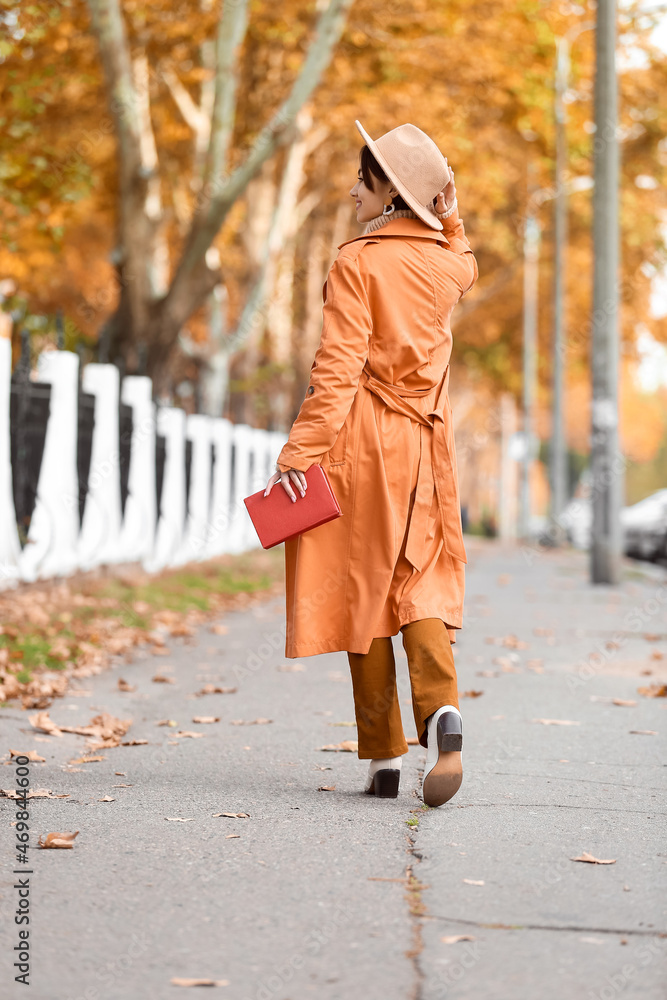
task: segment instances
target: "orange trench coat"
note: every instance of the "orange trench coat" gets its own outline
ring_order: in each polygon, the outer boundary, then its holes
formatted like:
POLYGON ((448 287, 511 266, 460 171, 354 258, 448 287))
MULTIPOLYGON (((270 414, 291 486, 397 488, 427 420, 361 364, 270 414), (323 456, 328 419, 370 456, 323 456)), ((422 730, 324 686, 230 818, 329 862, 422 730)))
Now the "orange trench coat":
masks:
POLYGON ((451 408, 448 393, 452 309, 478 278, 477 264, 456 209, 437 232, 418 219, 396 218, 375 231, 342 243, 324 286, 323 328, 304 400, 276 464, 281 471, 293 468, 305 471, 314 463, 324 467, 341 507, 343 516, 286 542, 286 656, 292 658, 343 650, 366 654, 374 637, 395 635, 405 623, 429 617, 442 618, 452 640, 462 621, 466 555, 463 543, 451 408))

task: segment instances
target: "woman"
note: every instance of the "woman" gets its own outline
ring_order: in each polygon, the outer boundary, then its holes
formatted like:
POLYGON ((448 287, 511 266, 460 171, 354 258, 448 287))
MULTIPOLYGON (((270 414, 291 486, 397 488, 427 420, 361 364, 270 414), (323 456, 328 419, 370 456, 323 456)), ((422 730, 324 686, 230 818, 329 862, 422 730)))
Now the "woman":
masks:
POLYGON ((357 181, 350 192, 365 233, 342 244, 324 286, 323 330, 303 403, 264 494, 280 483, 294 502, 307 491, 305 472, 314 463, 325 468, 344 515, 286 543, 287 630, 286 655, 292 658, 345 649, 351 667, 360 759, 370 760, 365 792, 383 797, 397 797, 402 756, 408 749, 401 723, 391 636, 401 632, 409 666, 414 716, 421 745, 428 749, 421 793, 427 805, 438 806, 454 796, 461 783, 462 728, 451 643, 462 622, 465 552, 462 535, 452 421, 448 392, 452 309, 478 278, 477 265, 458 215, 453 172, 431 138, 411 124, 399 126, 373 142, 357 120, 356 125, 364 140, 357 181))

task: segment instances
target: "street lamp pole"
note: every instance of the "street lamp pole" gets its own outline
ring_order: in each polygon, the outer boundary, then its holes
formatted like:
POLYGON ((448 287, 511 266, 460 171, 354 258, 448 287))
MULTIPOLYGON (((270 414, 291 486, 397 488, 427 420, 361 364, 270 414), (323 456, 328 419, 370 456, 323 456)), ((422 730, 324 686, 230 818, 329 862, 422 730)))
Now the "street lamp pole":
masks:
POLYGON ((619 244, 618 211, 619 156, 617 134, 617 80, 615 64, 616 34, 616 0, 597 0, 596 46, 594 162, 593 231, 594 259, 592 335, 592 424, 591 428, 592 510, 593 516, 590 564, 591 582, 614 584, 619 583, 622 546, 620 512, 623 483, 623 464, 619 449, 618 424, 618 373, 619 361, 618 284, 619 244))
MULTIPOLYGON (((520 538, 528 542, 530 535, 531 496, 530 475, 532 464, 535 456, 533 447, 534 431, 533 426, 535 391, 537 376, 537 327, 538 271, 540 226, 530 207, 524 225, 524 271, 523 294, 524 303, 523 326, 523 450, 521 470, 520 509, 520 538)), ((533 205, 533 199, 529 197, 529 206, 533 205)))
POLYGON ((573 28, 557 41, 555 80, 555 135, 556 143, 554 226, 554 316, 552 390, 552 433, 550 453, 551 513, 555 544, 562 544, 566 535, 560 520, 568 499, 567 451, 564 416, 565 368, 565 291, 566 251, 568 235, 568 192, 566 184, 568 154, 566 126, 567 118, 565 97, 569 84, 571 44, 580 34, 595 27, 594 22, 586 22, 573 28))

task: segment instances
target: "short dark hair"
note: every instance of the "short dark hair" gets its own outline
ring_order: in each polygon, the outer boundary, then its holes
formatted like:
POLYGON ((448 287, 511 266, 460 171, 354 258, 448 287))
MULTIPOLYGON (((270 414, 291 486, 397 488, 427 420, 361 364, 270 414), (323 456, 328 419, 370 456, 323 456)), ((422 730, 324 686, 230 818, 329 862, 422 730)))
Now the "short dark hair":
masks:
MULTIPOLYGON (((363 145, 360 151, 360 167, 364 184, 371 191, 375 190, 373 179, 374 176, 382 183, 388 182, 389 179, 377 161, 370 149, 367 145, 363 145)), ((396 210, 409 209, 410 207, 405 201, 401 195, 398 194, 393 197, 393 204, 396 210)))

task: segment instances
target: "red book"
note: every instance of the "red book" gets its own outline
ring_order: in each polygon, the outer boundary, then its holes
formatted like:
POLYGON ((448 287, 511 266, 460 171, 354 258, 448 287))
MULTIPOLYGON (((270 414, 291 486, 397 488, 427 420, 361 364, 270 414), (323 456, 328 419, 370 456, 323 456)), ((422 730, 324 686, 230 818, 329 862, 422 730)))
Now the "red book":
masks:
POLYGON ((267 549, 343 515, 324 469, 315 463, 305 473, 307 485, 305 496, 301 497, 297 486, 290 481, 297 498, 295 502, 290 499, 280 482, 273 486, 269 495, 265 498, 263 489, 243 499, 263 547, 267 549))

